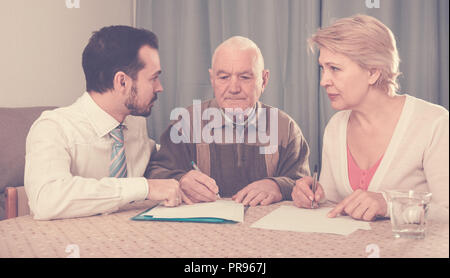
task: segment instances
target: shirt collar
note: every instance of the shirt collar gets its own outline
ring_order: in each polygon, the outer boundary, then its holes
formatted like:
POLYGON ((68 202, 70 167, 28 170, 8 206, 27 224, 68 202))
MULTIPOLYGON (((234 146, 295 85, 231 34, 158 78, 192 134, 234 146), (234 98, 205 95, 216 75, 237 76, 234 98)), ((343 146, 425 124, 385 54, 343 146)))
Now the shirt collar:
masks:
MULTIPOLYGON (((113 117, 101 108, 92 98, 88 92, 85 92, 80 99, 81 104, 89 120, 95 131, 99 137, 103 137, 117 127, 120 123, 113 117)), ((128 117, 126 117, 122 125, 126 126, 128 117)))

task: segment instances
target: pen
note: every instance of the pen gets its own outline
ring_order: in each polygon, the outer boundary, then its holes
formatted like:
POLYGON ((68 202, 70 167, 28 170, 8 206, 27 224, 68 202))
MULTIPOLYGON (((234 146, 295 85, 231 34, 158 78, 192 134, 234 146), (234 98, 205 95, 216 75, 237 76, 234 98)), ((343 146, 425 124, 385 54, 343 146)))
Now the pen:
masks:
POLYGON ((315 203, 315 194, 317 187, 317 166, 316 164, 314 168, 313 179, 312 188, 313 196, 313 200, 311 202, 311 207, 312 209, 315 203))
MULTIPOLYGON (((191 161, 192 167, 196 170, 200 172, 202 171, 198 168, 198 167, 194 161, 191 161)), ((218 192, 217 194, 216 194, 219 199, 220 199, 220 196, 218 192)))

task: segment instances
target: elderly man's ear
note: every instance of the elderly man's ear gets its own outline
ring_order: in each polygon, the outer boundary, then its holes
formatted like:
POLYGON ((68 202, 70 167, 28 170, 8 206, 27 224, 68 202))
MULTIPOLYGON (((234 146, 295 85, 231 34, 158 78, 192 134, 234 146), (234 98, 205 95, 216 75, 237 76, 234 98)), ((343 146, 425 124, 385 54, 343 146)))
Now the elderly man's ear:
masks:
POLYGON ((269 70, 263 70, 262 77, 263 80, 262 85, 262 90, 263 92, 268 83, 270 74, 269 75, 269 70))
POLYGON ((213 74, 213 70, 211 68, 207 71, 209 71, 209 75, 211 84, 213 84, 213 76, 214 78, 213 74))

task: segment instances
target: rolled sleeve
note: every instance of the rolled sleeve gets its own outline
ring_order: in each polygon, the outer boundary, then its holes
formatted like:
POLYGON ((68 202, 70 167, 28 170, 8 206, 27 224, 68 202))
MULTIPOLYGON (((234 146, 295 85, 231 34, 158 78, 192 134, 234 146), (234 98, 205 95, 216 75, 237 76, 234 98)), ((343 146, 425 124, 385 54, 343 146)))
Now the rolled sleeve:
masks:
POLYGON ((282 199, 285 200, 292 200, 292 191, 295 185, 295 180, 292 179, 287 177, 270 177, 266 179, 269 179, 275 182, 278 186, 282 195, 282 199))

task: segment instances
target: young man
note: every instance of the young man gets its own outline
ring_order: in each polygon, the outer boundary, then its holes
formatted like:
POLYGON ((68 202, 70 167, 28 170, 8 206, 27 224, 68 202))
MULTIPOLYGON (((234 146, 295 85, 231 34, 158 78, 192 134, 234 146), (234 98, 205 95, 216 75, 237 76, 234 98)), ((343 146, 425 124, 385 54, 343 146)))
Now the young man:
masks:
POLYGON ((32 126, 27 138, 26 149, 25 186, 31 211, 35 219, 44 220, 85 216, 116 211, 121 206, 131 202, 145 199, 164 200, 165 205, 174 206, 180 204, 182 197, 178 182, 174 180, 147 180, 143 175, 152 154, 156 150, 154 141, 148 138, 145 117, 149 116, 158 94, 163 90, 159 77, 161 71, 157 36, 150 31, 124 26, 109 26, 101 29, 93 34, 83 53, 82 62, 86 80, 86 92, 72 105, 43 113, 32 126))

